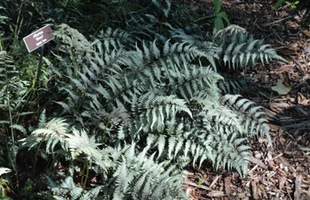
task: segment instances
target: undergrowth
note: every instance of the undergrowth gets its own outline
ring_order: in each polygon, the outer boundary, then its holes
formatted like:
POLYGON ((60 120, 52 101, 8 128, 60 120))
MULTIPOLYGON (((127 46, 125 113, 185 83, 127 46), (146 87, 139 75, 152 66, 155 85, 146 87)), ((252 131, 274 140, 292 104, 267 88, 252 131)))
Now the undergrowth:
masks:
POLYGON ((223 29, 223 20, 219 26, 219 16, 228 21, 227 16, 220 13, 220 5, 215 4, 214 14, 206 20, 195 20, 195 15, 186 8, 168 0, 122 1, 46 1, 10 1, 4 0, 0 5, 6 12, 0 16, 0 22, 4 24, 0 30, 1 35, 0 68, 0 123, 1 127, 0 158, 0 194, 2 198, 11 199, 116 199, 188 199, 182 189, 182 182, 189 173, 184 169, 189 165, 198 170, 207 161, 211 161, 214 169, 236 170, 243 178, 247 173, 248 151, 247 141, 255 136, 267 137, 270 143, 269 127, 260 106, 238 94, 247 84, 247 77, 236 79, 234 75, 253 67, 257 62, 264 64, 274 59, 285 61, 277 52, 262 40, 255 39, 239 26, 230 25, 223 29), (38 53, 28 54, 20 41, 26 29, 47 23, 51 24, 54 30, 55 39, 47 45, 44 58, 43 71, 39 84, 35 82, 38 57, 38 53), (28 8, 28 13, 23 9, 18 13, 14 12, 18 8, 28 8), (28 15, 34 18, 26 22, 28 15), (217 30, 213 32, 214 22, 217 30))

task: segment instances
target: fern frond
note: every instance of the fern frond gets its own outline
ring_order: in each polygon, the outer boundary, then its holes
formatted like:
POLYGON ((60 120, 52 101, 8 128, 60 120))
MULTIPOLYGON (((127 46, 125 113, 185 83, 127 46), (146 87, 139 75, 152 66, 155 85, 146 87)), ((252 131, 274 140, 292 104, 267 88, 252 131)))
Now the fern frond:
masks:
POLYGON ((65 121, 64 119, 59 118, 55 118, 51 120, 50 120, 44 127, 34 130, 29 137, 24 140, 23 139, 24 143, 23 145, 32 147, 40 142, 44 141, 48 142, 46 144, 46 151, 47 153, 51 153, 53 152, 56 145, 56 144, 60 143, 61 146, 65 149, 66 149, 65 140, 65 136, 67 132, 68 125, 65 121))
POLYGON ((2 167, 0 167, 0 176, 7 173, 10 173, 12 170, 8 168, 2 167))
MULTIPOLYGON (((223 37, 212 42, 196 42, 204 38, 198 36, 190 37, 179 31, 179 35, 163 42, 159 40, 136 42, 135 45, 123 46, 122 39, 114 38, 112 29, 106 31, 107 38, 102 37, 92 45, 93 52, 75 52, 86 61, 77 71, 77 76, 73 75, 72 71, 68 70, 68 74, 65 78, 70 84, 63 86, 60 91, 67 99, 56 101, 69 111, 80 124, 96 135, 90 138, 85 131, 73 131, 73 134, 66 134, 68 145, 73 159, 83 154, 102 168, 108 169, 103 163, 106 159, 110 165, 114 167, 113 182, 116 189, 112 195, 115 199, 126 198, 133 192, 149 199, 149 192, 158 192, 162 187, 163 180, 156 180, 158 185, 154 186, 154 178, 159 176, 146 169, 153 169, 152 164, 166 171, 168 163, 181 168, 190 163, 194 166, 202 166, 204 161, 211 160, 216 168, 236 169, 240 174, 244 174, 247 166, 246 160, 248 147, 244 144, 247 139, 260 133, 267 134, 269 129, 265 129, 265 121, 260 109, 247 100, 243 100, 238 96, 225 96, 223 102, 218 86, 224 78, 216 71, 216 67, 226 63, 232 70, 242 69, 246 65, 257 61, 262 58, 258 52, 260 46, 264 61, 269 58, 266 53, 271 47, 263 45, 262 40, 256 40, 238 31, 227 32, 223 37), (111 145, 120 153, 115 156, 116 164, 112 164, 110 160, 99 154, 98 141, 103 142, 107 145, 111 145), (134 143, 129 149, 127 144, 134 143), (127 149, 121 147, 125 145, 127 149), (209 65, 214 67, 205 67, 209 65)), ((224 86, 226 90, 239 88, 244 84, 240 81, 232 81, 224 86)), ((116 31, 114 35, 122 37, 120 32, 116 31)))
POLYGON ((56 183, 49 178, 48 179, 48 180, 52 186, 51 190, 55 194, 52 196, 56 199, 63 199, 68 197, 68 195, 69 195, 71 199, 79 199, 83 192, 83 188, 81 187, 77 187, 73 180, 73 178, 69 176, 58 186, 56 183))
POLYGON ((93 46, 95 46, 100 54, 100 55, 104 55, 105 52, 109 53, 114 49, 119 49, 123 47, 124 47, 124 45, 130 46, 131 43, 132 45, 135 43, 133 39, 132 40, 132 36, 128 31, 122 30, 118 28, 113 30, 110 26, 104 33, 102 30, 98 36, 98 39, 97 39, 93 42, 92 43, 93 46), (104 45, 104 48, 101 46, 104 45))
POLYGON ((175 95, 167 96, 155 96, 154 93, 148 93, 143 96, 138 100, 136 105, 134 104, 132 105, 132 109, 136 114, 139 118, 139 121, 144 121, 148 124, 143 123, 145 131, 147 131, 146 127, 149 127, 150 130, 154 130, 161 131, 165 128, 165 122, 167 119, 174 118, 176 114, 182 112, 187 113, 192 118, 192 114, 190 110, 186 105, 185 101, 176 97, 175 95))
POLYGON ((154 153, 152 156, 148 156, 146 152, 149 150, 143 149, 141 153, 136 153, 137 149, 133 143, 130 148, 124 146, 124 149, 128 149, 123 154, 128 155, 121 158, 120 163, 117 169, 114 174, 116 187, 115 191, 113 195, 113 199, 127 198, 140 199, 173 199, 182 196, 183 191, 180 186, 186 172, 183 172, 183 174, 177 173, 173 173, 176 167, 172 165, 172 166, 166 169, 162 166, 169 163, 164 162, 158 163, 154 159, 154 153))
POLYGON ((205 93, 205 95, 209 95, 215 98, 219 93, 217 92, 218 88, 216 83, 222 79, 222 78, 218 73, 214 71, 209 67, 198 66, 192 65, 183 64, 180 68, 180 73, 176 74, 171 73, 174 79, 174 80, 171 84, 172 91, 177 93, 183 98, 188 101, 192 98, 196 96, 200 93, 205 93))
POLYGON ((170 13, 171 1, 169 0, 152 0, 152 3, 158 7, 158 8, 164 12, 166 18, 167 16, 168 18, 169 11, 170 13))
POLYGON ((73 134, 66 134, 66 140, 68 144, 71 154, 73 160, 77 158, 79 155, 83 154, 87 155, 90 159, 94 160, 96 164, 100 166, 104 171, 106 171, 108 166, 111 164, 103 161, 103 158, 101 153, 97 148, 99 144, 96 143, 94 136, 90 138, 89 138, 85 130, 79 131, 73 128, 73 134))
POLYGON ((223 76, 223 80, 221 80, 218 82, 218 86, 222 92, 223 94, 234 93, 246 90, 248 88, 248 84, 251 79, 252 78, 246 77, 234 76, 223 72, 219 73, 223 76))
POLYGON ((232 24, 228 26, 223 29, 219 30, 214 36, 215 39, 219 38, 219 39, 223 38, 223 37, 228 35, 229 36, 234 35, 239 33, 243 33, 245 34, 248 32, 245 29, 237 25, 232 24))
MULTIPOLYGON (((249 66, 250 67, 254 66, 258 61, 264 65, 272 60, 276 59, 284 62, 288 62, 286 60, 277 54, 276 50, 272 48, 267 44, 263 44, 263 40, 255 40, 252 35, 248 35, 243 31, 235 28, 231 29, 231 27, 227 27, 227 30, 223 29, 219 33, 221 36, 219 40, 220 45, 219 46, 216 57, 221 65, 221 70, 223 71, 227 70, 234 71, 246 70, 249 66), (233 29, 235 31, 229 31, 233 29), (223 61, 223 63, 220 62, 223 61)), ((216 38, 220 35, 216 34, 216 38)))
POLYGON ((241 138, 238 132, 234 132, 232 133, 226 132, 230 135, 226 137, 218 137, 220 136, 213 137, 217 144, 218 145, 214 146, 215 150, 218 154, 213 163, 217 170, 220 166, 224 168, 230 169, 234 168, 243 178, 247 172, 248 157, 249 152, 247 150, 251 148, 247 146, 242 144, 242 142, 246 140, 246 138, 241 138), (233 139, 237 136, 237 134, 239 139, 233 139))
POLYGON ((269 134, 270 129, 267 123, 268 122, 264 117, 265 113, 261 111, 262 107, 260 106, 256 106, 254 102, 250 101, 251 100, 241 98, 241 95, 232 95, 228 94, 223 97, 223 99, 222 103, 227 105, 232 108, 236 110, 239 114, 240 119, 243 119, 245 124, 244 126, 247 134, 252 137, 257 135, 260 133, 261 136, 266 136, 271 144, 272 144, 271 138, 269 134))

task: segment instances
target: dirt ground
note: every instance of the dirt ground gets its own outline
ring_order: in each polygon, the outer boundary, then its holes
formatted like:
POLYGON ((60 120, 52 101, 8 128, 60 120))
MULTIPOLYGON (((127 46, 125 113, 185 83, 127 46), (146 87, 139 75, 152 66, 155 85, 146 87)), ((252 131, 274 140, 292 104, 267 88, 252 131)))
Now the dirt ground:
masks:
MULTIPOLYGON (((247 71, 245 75, 256 79, 250 83, 249 89, 242 95, 264 107, 273 139, 273 149, 269 148, 268 141, 264 138, 255 138, 249 143, 252 148, 248 174, 242 180, 237 173, 220 170, 215 173, 208 163, 198 171, 193 170, 184 182, 184 188, 188 196, 194 200, 219 199, 243 199, 255 199, 263 200, 267 199, 300 200, 310 199, 310 73, 310 1, 307 6, 305 1, 301 0, 296 9, 284 4, 278 9, 272 12, 276 2, 271 0, 222 0, 222 8, 228 15, 231 23, 243 27, 257 39, 263 38, 276 49, 280 55, 287 59, 288 63, 276 61, 264 66, 258 65, 251 70, 247 71), (283 88, 279 91, 274 88, 283 88)), ((213 6, 213 0, 193 0, 194 9, 202 11, 213 6)))

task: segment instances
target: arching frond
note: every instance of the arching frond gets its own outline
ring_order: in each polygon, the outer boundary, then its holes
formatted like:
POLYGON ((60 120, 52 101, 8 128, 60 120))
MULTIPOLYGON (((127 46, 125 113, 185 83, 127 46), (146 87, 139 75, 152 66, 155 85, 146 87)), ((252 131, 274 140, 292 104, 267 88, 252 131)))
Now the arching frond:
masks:
POLYGON ((288 62, 286 60, 277 54, 276 50, 272 48, 267 44, 263 44, 263 40, 255 40, 252 35, 249 35, 237 29, 230 34, 226 34, 226 30, 224 28, 223 32, 223 36, 219 40, 219 46, 216 57, 221 65, 220 68, 223 71, 243 71, 250 67, 254 66, 258 61, 263 65, 270 62, 272 60, 280 60, 284 62, 288 62))
POLYGON ((65 122, 66 120, 59 118, 55 118, 46 123, 44 127, 34 130, 29 137, 24 140, 20 140, 24 142, 24 146, 27 146, 32 147, 38 144, 39 142, 46 141, 46 151, 47 153, 51 153, 53 152, 55 147, 58 143, 65 149, 67 148, 65 142, 65 136, 68 130, 68 124, 65 122))
POLYGON ((256 106, 255 103, 247 99, 241 98, 241 95, 232 95, 228 94, 223 97, 222 103, 227 105, 232 108, 236 110, 239 114, 240 119, 244 120, 245 126, 245 133, 252 137, 257 135, 260 133, 261 136, 267 136, 267 137, 269 141, 271 145, 272 143, 271 138, 269 132, 270 128, 267 123, 268 121, 263 117, 265 113, 261 111, 262 107, 260 106, 256 106))
POLYGON ((250 82, 251 78, 234 75, 226 74, 228 73, 221 72, 221 76, 222 75, 224 79, 218 82, 218 86, 222 92, 223 94, 234 93, 239 93, 248 89, 248 83, 250 82))
POLYGON ((100 166, 103 170, 107 171, 107 166, 111 165, 110 164, 109 162, 105 162, 103 161, 103 157, 101 153, 97 147, 101 144, 96 143, 94 136, 92 137, 88 137, 88 135, 85 130, 79 131, 75 129, 74 128, 72 134, 66 134, 66 141, 68 142, 68 146, 73 160, 77 158, 79 155, 83 154, 85 155, 92 160, 94 160, 96 164, 100 166))

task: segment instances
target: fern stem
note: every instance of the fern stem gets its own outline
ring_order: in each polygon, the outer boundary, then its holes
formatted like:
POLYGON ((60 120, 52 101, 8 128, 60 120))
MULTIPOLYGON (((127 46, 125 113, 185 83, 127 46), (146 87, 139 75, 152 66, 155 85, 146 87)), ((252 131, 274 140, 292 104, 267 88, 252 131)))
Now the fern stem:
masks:
POLYGON ((24 1, 25 0, 22 0, 20 6, 17 19, 16 22, 14 33, 14 39, 17 40, 18 38, 18 34, 17 31, 18 33, 18 28, 21 14, 22 8, 24 1))
POLYGON ((165 19, 165 15, 162 16, 162 21, 160 25, 160 28, 159 33, 162 34, 163 30, 163 24, 165 19))
MULTIPOLYGON (((17 167, 16 157, 15 144, 14 132, 13 125, 13 120, 11 106, 11 100, 9 90, 9 86, 10 84, 8 79, 7 68, 5 64, 5 71, 6 85, 7 85, 6 89, 7 99, 9 115, 10 131, 11 133, 12 145, 11 149, 12 147, 13 168, 15 172, 16 180, 17 189, 19 190, 19 183, 17 167)), ((4 54, 3 56, 5 56, 4 54)))
POLYGON ((36 171, 37 157, 39 152, 41 148, 41 146, 45 138, 45 135, 44 137, 41 141, 36 152, 35 157, 35 161, 33 165, 33 174, 34 176, 36 171))
POLYGON ((88 161, 87 162, 86 170, 87 170, 85 181, 83 185, 83 189, 85 192, 86 186, 86 184, 89 176, 89 172, 88 161))
POLYGON ((0 34, 0 51, 3 51, 5 47, 4 42, 0 34))
POLYGON ((58 153, 56 156, 52 156, 54 157, 52 161, 50 159, 48 164, 47 164, 45 169, 44 170, 45 173, 49 171, 53 168, 54 164, 56 161, 57 159, 58 161, 59 155, 58 153))
POLYGON ((88 163, 88 159, 85 159, 85 161, 83 167, 83 171, 81 180, 81 184, 83 184, 83 191, 85 191, 86 185, 88 178, 89 172, 88 163), (86 176, 85 173, 85 168, 86 170, 86 176), (84 181, 84 177, 85 175, 85 179, 84 181))
POLYGON ((74 52, 72 47, 71 50, 71 58, 74 72, 74 76, 75 80, 77 77, 77 71, 75 62, 74 57, 74 52))

